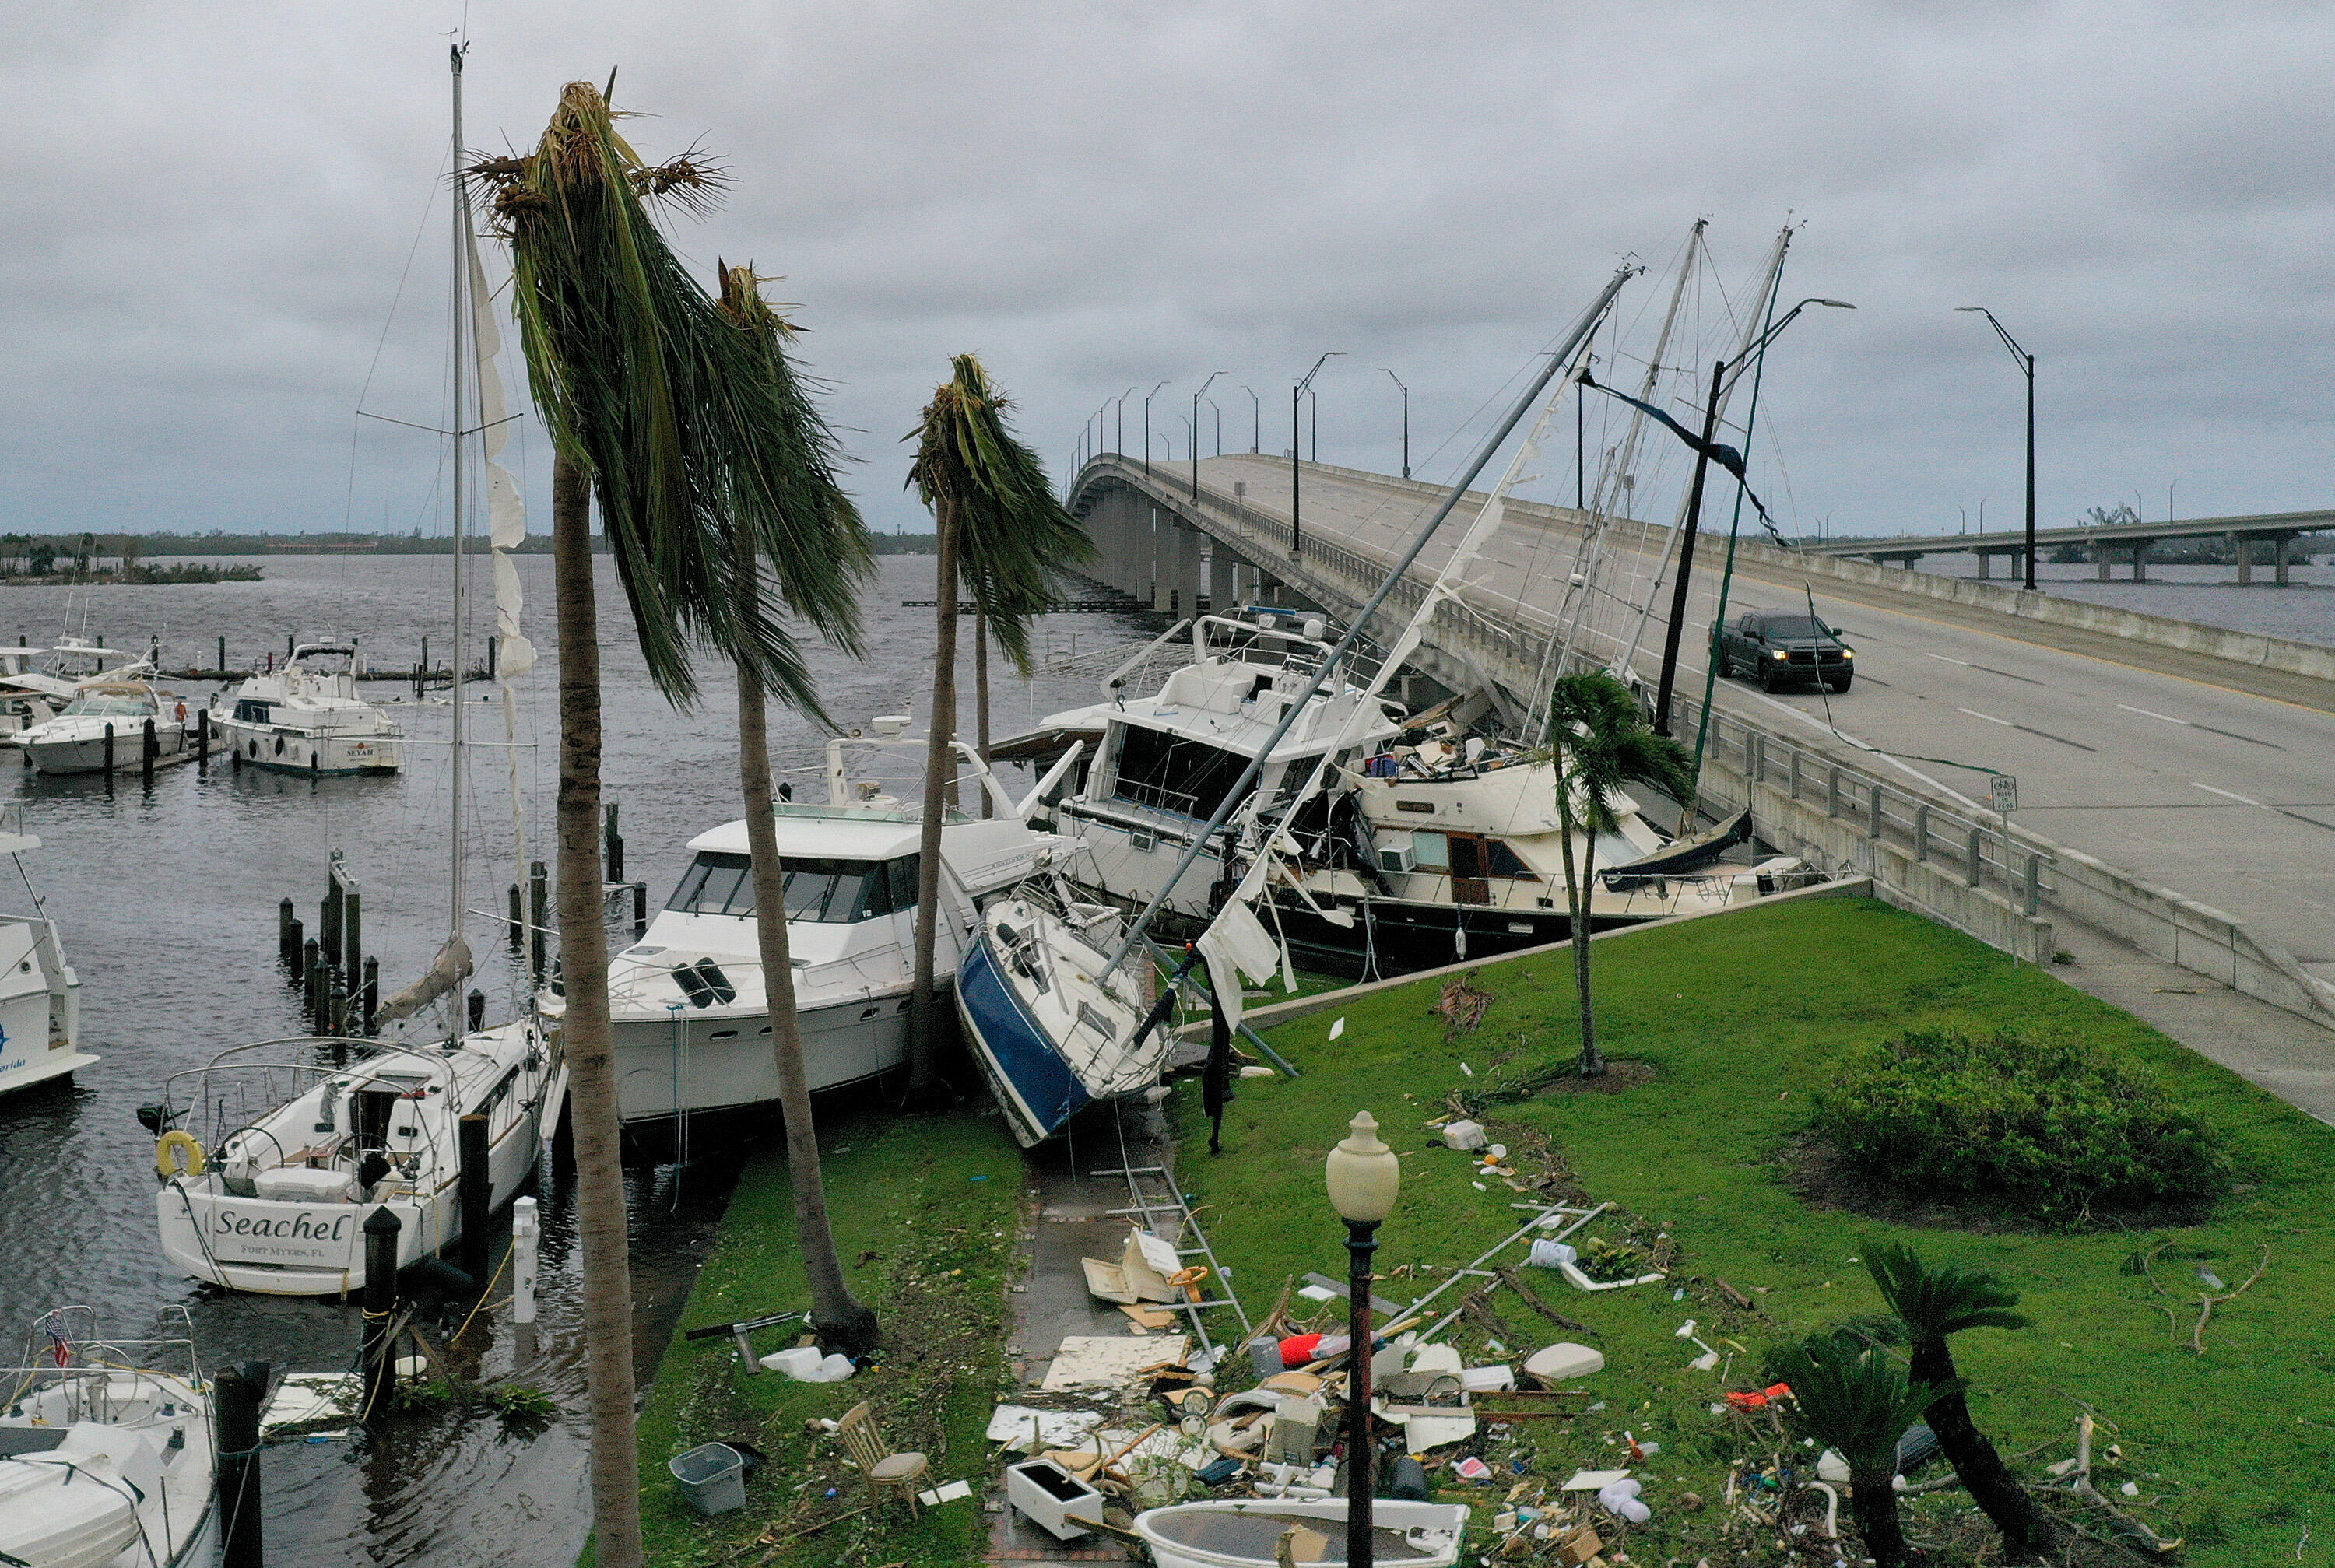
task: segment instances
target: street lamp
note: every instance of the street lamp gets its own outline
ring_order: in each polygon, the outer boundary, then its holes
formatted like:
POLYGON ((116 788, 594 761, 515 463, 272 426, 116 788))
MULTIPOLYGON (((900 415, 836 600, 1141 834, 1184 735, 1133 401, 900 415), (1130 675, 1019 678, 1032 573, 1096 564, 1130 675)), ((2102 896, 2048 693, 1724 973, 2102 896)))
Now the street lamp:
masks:
POLYGON ((2024 556, 2024 587, 2030 592, 2036 589, 2035 440, 2035 356, 2024 350, 1986 306, 1955 307, 1958 312, 1982 314, 2023 371, 2027 382, 2026 434, 2026 514, 2024 556))
POLYGON ((1211 373, 1193 394, 1192 408, 1188 428, 1191 437, 1190 449, 1191 469, 1191 496, 1196 505, 1199 498, 1199 489, 1197 434, 1199 416, 1199 406, 1203 393, 1217 376, 1225 373, 1220 370, 1211 373))
POLYGON ((1394 1208, 1401 1176, 1398 1157, 1377 1136, 1378 1123, 1364 1110, 1352 1118, 1348 1137, 1330 1151, 1325 1163, 1325 1185, 1332 1205, 1347 1224, 1350 1262, 1350 1348, 1347 1399, 1348 1539, 1344 1562, 1352 1568, 1372 1568, 1373 1450, 1371 1439, 1371 1258, 1376 1249, 1375 1232, 1394 1208))
POLYGON ((1401 392, 1402 413, 1401 423, 1401 477, 1408 480, 1410 477, 1409 445, 1408 388, 1390 368, 1379 367, 1395 382, 1401 392))
POLYGON ((1152 442, 1149 414, 1152 399, 1168 382, 1164 378, 1144 397, 1144 427, 1146 450, 1145 470, 1148 477, 1151 470, 1151 454, 1152 442))
POLYGON ((1124 403, 1127 398, 1139 390, 1139 386, 1131 386, 1117 398, 1116 426, 1114 440, 1114 451, 1122 457, 1124 453, 1124 403))
POLYGON ((1292 559, 1300 557, 1302 538, 1301 506, 1300 441, 1299 420, 1302 400, 1313 378, 1328 357, 1342 355, 1345 351, 1326 351, 1305 375, 1293 389, 1292 408, 1292 502, 1291 514, 1292 534, 1289 554, 1292 559))
POLYGON ((1261 454, 1261 401, 1253 390, 1243 383, 1243 390, 1252 397, 1253 406, 1253 452, 1261 454))
POLYGON ((1212 398, 1202 400, 1212 411, 1214 430, 1213 455, 1220 457, 1222 453, 1222 417, 1221 407, 1212 398))
POLYGON ((1799 302, 1731 360, 1715 362, 1680 545, 1680 557, 1659 679, 1652 727, 1657 734, 1671 734, 1669 720, 1679 649, 1688 606, 1691 575, 1710 455, 1722 399, 1730 382, 1810 305, 1846 309, 1856 308, 1849 303, 1827 298, 1809 298, 1799 302))

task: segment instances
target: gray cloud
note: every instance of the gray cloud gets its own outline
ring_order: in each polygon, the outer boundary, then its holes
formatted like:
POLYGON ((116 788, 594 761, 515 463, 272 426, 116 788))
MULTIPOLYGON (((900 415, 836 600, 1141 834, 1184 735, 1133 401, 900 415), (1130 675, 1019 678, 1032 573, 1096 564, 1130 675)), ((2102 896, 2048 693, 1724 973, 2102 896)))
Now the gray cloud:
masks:
MULTIPOLYGON (((1785 295, 1838 295, 1861 307, 1799 323, 1770 359, 1759 456, 1799 519, 1844 530, 1952 528, 1963 507, 2007 520, 2019 496, 2020 379, 1982 323, 1951 307, 1987 303, 2039 354, 2045 520, 2177 479, 2184 514, 2312 507, 2329 500, 2315 439, 2329 364, 2325 93, 2335 22, 2304 5, 552 5, 471 3, 470 143, 527 142, 569 76, 618 76, 635 141, 653 158, 702 140, 738 180, 723 211, 675 230, 691 257, 756 261, 799 311, 872 520, 919 528, 896 443, 954 351, 982 351, 1053 463, 1068 460, 1081 416, 1128 386, 1170 379, 1152 414, 1183 452, 1190 387, 1213 369, 1227 445, 1285 444, 1288 384, 1323 348, 1344 348, 1319 384, 1323 458, 1386 470, 1398 463, 1392 365, 1412 386, 1415 448, 1430 475, 1457 460, 1460 424, 1575 310, 1623 254, 1662 265, 1696 216, 1710 216, 1716 274, 1695 286, 1681 366, 1719 354, 1775 228, 1799 220, 1785 295)), ((431 423, 443 404, 445 29, 460 8, 229 5, 17 7, 1 79, 15 112, 0 240, 0 512, 8 529, 439 526, 431 438, 354 417, 354 407, 431 423)), ((1667 281, 1651 273, 1625 296, 1622 360, 1648 352, 1667 281)), ((1648 510, 1676 465, 1649 460, 1648 510)), ((540 433, 521 437, 542 493, 540 433)))

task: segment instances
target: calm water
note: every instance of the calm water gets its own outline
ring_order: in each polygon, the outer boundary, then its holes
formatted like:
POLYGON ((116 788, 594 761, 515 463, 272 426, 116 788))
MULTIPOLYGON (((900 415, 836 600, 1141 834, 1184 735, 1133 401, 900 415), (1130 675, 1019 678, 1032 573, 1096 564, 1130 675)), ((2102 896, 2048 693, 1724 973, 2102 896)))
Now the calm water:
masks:
MULTIPOLYGON (((407 982, 437 948, 449 915, 449 711, 443 702, 399 708, 413 739, 397 779, 305 780, 184 766, 158 774, 154 789, 0 772, 0 799, 20 799, 44 847, 24 859, 82 979, 83 1046, 104 1058, 72 1084, 0 1099, 0 1328, 12 1360, 23 1324, 59 1302, 92 1302, 112 1334, 145 1332, 169 1305, 189 1306, 208 1365, 257 1357, 296 1370, 340 1370, 353 1362, 359 1328, 354 1306, 215 1293, 173 1273, 155 1245, 152 1140, 133 1116, 170 1073, 200 1064, 228 1045, 304 1031, 276 962, 276 901, 291 895, 313 927, 329 851, 342 847, 363 887, 366 948, 381 957, 384 990, 407 982)), ((539 1436, 512 1435, 491 1418, 419 1421, 368 1454, 341 1443, 272 1448, 265 1464, 275 1562, 447 1564, 570 1562, 585 1534, 577 1257, 570 1193, 545 1167, 541 1321, 531 1353, 501 1323, 472 1326, 460 1360, 553 1394, 567 1415, 539 1436)), ((83 630, 129 648, 160 638, 165 665, 208 665, 224 634, 232 664, 298 636, 359 635, 376 664, 411 666, 424 634, 441 663, 449 644, 451 586, 447 557, 270 557, 261 583, 87 589, 0 588, 0 635, 39 643, 83 630)), ((622 802, 628 867, 661 901, 686 860, 685 840, 737 813, 733 685, 709 666, 700 711, 678 714, 647 687, 611 570, 600 572, 609 798, 622 802)), ((526 685, 511 748, 499 705, 472 707, 473 767, 462 807, 473 910, 499 909, 515 865, 509 769, 515 760, 528 857, 548 860, 556 716, 547 557, 520 557, 544 662, 526 685)), ((869 664, 818 649, 812 655, 836 720, 853 726, 879 712, 921 712, 935 646, 931 611, 897 608, 933 591, 930 559, 893 557, 868 595, 869 664)), ((675 1307, 720 1212, 728 1179, 718 1158, 676 1183, 670 1169, 635 1174, 635 1286, 646 1317, 675 1307)), ((997 682, 997 732, 1018 731, 1031 715, 1095 700, 1091 680, 1045 676, 997 682)), ((1126 644, 1139 629, 1130 617, 1065 615, 1041 622, 1038 644, 1086 652, 1126 644)), ((507 1016, 518 993, 495 932, 483 917, 470 926, 492 1017, 507 1016)), ((780 764, 815 762, 822 739, 800 719, 771 721, 780 764)), ((489 628, 482 592, 473 595, 475 636, 489 628)))
MULTIPOLYGON (((2235 566, 2148 565, 2148 581, 2131 583, 2127 562, 2114 563, 2115 581, 2099 582, 2095 565, 2060 566, 2038 562, 2038 586, 2050 594, 2086 602, 2305 642, 2335 644, 2335 565, 2321 561, 2291 567, 2291 586, 2282 588, 2265 582, 2272 569, 2266 564, 2256 566, 2256 583, 2242 587, 2235 584, 2235 566)), ((1921 569, 1962 577, 1976 576, 1974 557, 1944 554, 1924 557, 1921 569)), ((2008 557, 1993 562, 1994 582, 2018 568, 2008 557)))

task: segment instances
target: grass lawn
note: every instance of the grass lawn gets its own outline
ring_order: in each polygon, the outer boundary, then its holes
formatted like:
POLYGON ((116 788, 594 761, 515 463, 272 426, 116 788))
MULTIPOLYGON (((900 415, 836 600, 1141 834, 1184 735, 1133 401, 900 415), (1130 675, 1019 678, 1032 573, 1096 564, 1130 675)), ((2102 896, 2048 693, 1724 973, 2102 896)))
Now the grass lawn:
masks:
MULTIPOLYGON (((1990 1267, 2021 1292, 2032 1327, 1960 1335, 1954 1347, 1979 1423, 2027 1476, 2071 1453, 2075 1418, 2088 1407, 2103 1424, 2097 1484, 2165 1535, 2187 1537, 2185 1561, 2197 1566, 2335 1562, 2335 1321, 2334 1133, 2107 1005, 1937 925, 1866 900, 1824 899, 1751 910, 1596 944, 1599 1034, 1611 1056, 1649 1064, 1653 1076, 1620 1093, 1559 1092, 1491 1108, 1482 1117, 1526 1176, 1541 1174, 1541 1150, 1631 1217, 1584 1234, 1672 1239, 1677 1253, 1668 1282, 1590 1296, 1551 1272, 1526 1271, 1542 1298, 1590 1328, 1609 1365, 1588 1383, 1607 1408, 1577 1422, 1517 1426, 1518 1446, 1480 1450, 1501 1472, 1561 1481, 1576 1466, 1618 1468, 1622 1432, 1662 1445, 1638 1470, 1654 1519, 1622 1533, 1633 1563, 1732 1563, 1752 1540, 1720 1534, 1729 1460, 1757 1447, 1749 1424, 1710 1412, 1721 1389, 1753 1389, 1765 1347, 1884 1309, 1857 1256, 1865 1237, 1906 1239, 1928 1257, 1990 1267), (2072 1031, 2160 1076, 2174 1098, 2231 1137, 2241 1185, 2199 1225, 2147 1229, 1907 1228, 1811 1205, 1788 1185, 1790 1144, 1808 1118, 1808 1093, 1848 1049, 1916 1025, 2072 1031), (2215 1312, 2201 1358, 2188 1345, 2194 1306, 2172 1331, 2165 1301, 2126 1262, 2161 1242, 2160 1281, 2185 1292, 2202 1263, 2235 1285, 2270 1247, 2269 1270, 2249 1293, 2215 1312), (1737 1344, 1726 1377, 1686 1368, 1698 1350, 1673 1332, 1691 1316, 1711 1345, 1737 1344), (1752 1312, 1729 1303, 1718 1279, 1750 1293, 1752 1312)), ((1253 1314, 1264 1309, 1285 1276, 1312 1270, 1343 1277, 1342 1230, 1323 1196, 1322 1157, 1356 1110, 1371 1109, 1404 1160, 1401 1205, 1381 1232, 1380 1294, 1404 1302, 1518 1226, 1517 1194, 1426 1129, 1454 1089, 1480 1095, 1500 1077, 1577 1050, 1569 953, 1479 969, 1495 999, 1475 1033, 1447 1041, 1432 982, 1353 1001, 1340 1041, 1326 1040, 1335 1011, 1289 1022, 1267 1035, 1304 1077, 1242 1082, 1226 1119, 1223 1157, 1206 1157, 1196 1082, 1177 1086, 1181 1175, 1253 1314)), ((1915 1538, 1969 1541, 1965 1495, 1950 1490, 1908 1503, 1915 1538)), ((1513 1331, 1505 1360, 1573 1333, 1545 1324, 1503 1291, 1489 1300, 1513 1331)), ((1489 1331, 1462 1321, 1456 1341, 1479 1351, 1489 1331)), ((1478 1519, 1487 1519, 1506 1486, 1477 1490, 1478 1519)), ((954 1189, 935 1171, 926 1203, 954 1189)))
MULTIPOLYGON (((885 1108, 821 1107, 827 1188, 840 1253, 857 1292, 880 1312, 892 1355, 844 1384, 820 1385, 740 1373, 728 1338, 690 1342, 675 1334, 640 1425, 644 1512, 648 1562, 664 1568, 715 1563, 781 1568, 848 1563, 951 1564, 978 1562, 990 1524, 976 1499, 988 1472, 983 1430, 1005 1380, 1006 1282, 1014 1264, 1023 1178, 1022 1157, 996 1116, 974 1104, 946 1113, 913 1117, 885 1108), (976 1498, 926 1510, 914 1525, 896 1499, 880 1515, 841 1516, 867 1504, 867 1492, 831 1437, 806 1437, 810 1418, 838 1418, 862 1399, 872 1400, 881 1430, 896 1449, 923 1451, 932 1458, 934 1485, 958 1477, 974 1482, 976 1498), (667 1470, 667 1459, 703 1441, 745 1438, 770 1460, 748 1484, 748 1507, 708 1521, 694 1514, 667 1470), (780 1538, 829 1520, 829 1527, 790 1542, 780 1538)), ((760 1154, 740 1177, 722 1233, 695 1284, 682 1329, 741 1320, 807 1306, 783 1151, 760 1154)), ((782 1329, 754 1336, 763 1354, 795 1342, 782 1329)))

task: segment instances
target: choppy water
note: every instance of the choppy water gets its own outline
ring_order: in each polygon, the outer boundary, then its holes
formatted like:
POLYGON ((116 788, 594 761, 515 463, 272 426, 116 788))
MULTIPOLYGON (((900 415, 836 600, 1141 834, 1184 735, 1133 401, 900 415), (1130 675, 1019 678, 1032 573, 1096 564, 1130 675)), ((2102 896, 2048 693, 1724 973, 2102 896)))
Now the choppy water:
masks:
MULTIPOLYGON (((343 847, 364 889, 365 942, 394 990, 434 953, 447 919, 449 710, 441 703, 401 709, 412 736, 405 773, 392 779, 304 779, 188 766, 161 772, 153 786, 0 773, 0 799, 19 799, 44 847, 24 858, 82 980, 83 1046, 104 1058, 70 1087, 43 1087, 0 1100, 0 1357, 13 1358, 22 1324, 62 1302, 94 1303, 111 1333, 144 1332, 170 1304, 190 1307, 207 1365, 258 1357, 302 1371, 349 1366, 359 1333, 354 1306, 215 1293, 174 1273, 154 1242, 152 1141, 133 1115, 170 1075, 237 1042, 302 1033, 296 999, 276 965, 276 901, 289 894, 313 925, 329 851, 343 847)), ((579 1271, 570 1192, 545 1166, 541 1323, 530 1355, 500 1322, 466 1338, 465 1364, 548 1391, 565 1414, 540 1436, 512 1435, 490 1417, 420 1421, 367 1454, 339 1443, 271 1449, 265 1465, 274 1561, 432 1565, 570 1562, 585 1534, 579 1271)), ((410 666, 424 634, 441 663, 449 644, 451 579, 446 557, 271 557, 261 583, 82 589, 0 587, 0 635, 43 643, 73 629, 133 648, 160 638, 164 665, 209 665, 221 634, 233 663, 297 636, 359 635, 377 665, 410 666)), ((685 840, 737 813, 733 685, 709 665, 698 712, 676 714, 645 682, 611 570, 600 572, 609 798, 622 802, 629 872, 662 899, 686 860, 685 840)), ((499 910, 514 866, 507 759, 517 758, 529 857, 551 859, 548 813, 557 770, 554 677, 547 557, 523 557, 545 662, 527 686, 512 751, 499 707, 473 707, 474 768, 462 814, 473 867, 468 905, 499 910)), ((834 716, 848 725, 882 712, 921 712, 935 646, 931 612, 897 606, 932 593, 931 560, 893 557, 868 595, 869 664, 819 650, 813 657, 834 716)), ((662 1343, 654 1312, 676 1308, 727 1193, 719 1161, 675 1183, 670 1169, 635 1176, 635 1269, 644 1345, 662 1343)), ((996 731, 1011 734, 1033 714, 1095 700, 1090 680, 1041 676, 1034 685, 998 681, 996 731)), ((1091 651, 1126 643, 1138 628, 1125 616, 1061 616, 1041 622, 1040 644, 1091 651)), ((507 1016, 518 992, 493 928, 481 917, 470 928, 492 1017, 507 1016)), ((781 762, 814 760, 820 737, 792 715, 773 715, 772 741, 781 762)), ((483 592, 473 594, 475 636, 487 628, 483 592)))

